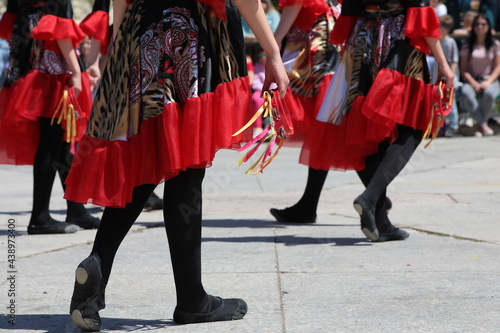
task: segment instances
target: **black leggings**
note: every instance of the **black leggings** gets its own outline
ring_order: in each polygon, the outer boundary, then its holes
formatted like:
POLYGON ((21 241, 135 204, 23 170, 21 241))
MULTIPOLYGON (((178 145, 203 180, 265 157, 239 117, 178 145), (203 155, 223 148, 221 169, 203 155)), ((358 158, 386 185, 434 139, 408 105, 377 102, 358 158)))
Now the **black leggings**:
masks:
MULTIPOLYGON (((174 275, 177 298, 177 306, 182 309, 188 310, 197 308, 206 294, 201 282, 201 240, 202 184, 206 169, 188 169, 175 177, 165 182, 164 199, 164 218, 174 275)), ((148 184, 136 187, 133 193, 132 202, 122 209, 112 208, 105 208, 97 233, 91 254, 98 254, 101 260, 101 267, 104 280, 107 284, 110 275, 115 255, 121 243, 141 212, 147 200, 157 185, 148 184)))
POLYGON ((366 168, 358 172, 359 176, 366 188, 363 195, 376 209, 378 227, 384 232, 384 225, 380 226, 378 222, 384 223, 383 221, 388 222, 387 216, 386 199, 386 190, 388 186, 402 170, 409 161, 422 139, 422 131, 401 125, 397 125, 397 138, 391 145, 386 142, 379 143, 379 152, 366 158, 366 168))
MULTIPOLYGON (((406 126, 398 125, 398 136, 394 143, 390 144, 385 141, 380 143, 378 152, 366 158, 366 168, 357 172, 359 177, 367 189, 363 195, 376 207, 377 221, 377 226, 381 232, 388 232, 392 227, 387 216, 386 197, 386 189, 389 184, 400 172, 408 162, 421 141, 423 132, 406 126)), ((306 188, 302 197, 294 207, 299 207, 302 212, 306 212, 315 215, 318 202, 328 171, 309 168, 308 177, 306 188)))
MULTIPOLYGON (((51 220, 49 209, 50 199, 56 172, 58 173, 64 189, 65 189, 64 183, 70 169, 73 156, 70 151, 70 145, 63 141, 64 130, 58 125, 50 125, 51 118, 40 118, 40 140, 35 157, 33 171, 34 182, 33 197, 33 205, 30 225, 43 225, 47 223, 51 220)), ((68 216, 79 217, 86 213, 84 205, 68 201, 67 200, 68 216)))

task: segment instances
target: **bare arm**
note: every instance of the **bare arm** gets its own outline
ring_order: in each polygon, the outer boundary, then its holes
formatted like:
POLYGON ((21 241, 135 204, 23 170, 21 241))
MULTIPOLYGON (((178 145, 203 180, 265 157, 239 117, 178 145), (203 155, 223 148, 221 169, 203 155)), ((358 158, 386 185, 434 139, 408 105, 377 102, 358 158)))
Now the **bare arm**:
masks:
POLYGON ((81 72, 77 57, 76 52, 73 46, 73 43, 71 39, 64 39, 60 40, 57 40, 57 44, 71 72, 72 72, 70 80, 69 85, 73 87, 75 93, 77 97, 82 90, 81 72))
POLYGON ((126 11, 127 5, 127 4, 126 0, 114 0, 113 15, 113 40, 115 39, 118 32, 126 11))
POLYGON ((485 89, 488 87, 495 81, 499 78, 500 74, 500 55, 495 55, 493 62, 493 69, 488 79, 481 83, 482 88, 485 89))
POLYGON ((303 2, 298 2, 292 6, 287 6, 283 9, 278 27, 276 29, 274 35, 277 42, 281 47, 282 41, 290 29, 293 23, 297 17, 303 5, 303 2))
POLYGON ((280 51, 266 18, 260 0, 233 0, 238 9, 254 33, 257 39, 267 55, 267 60, 265 70, 265 81, 263 87, 263 91, 268 89, 272 82, 276 82, 282 98, 284 97, 289 81, 288 76, 281 60, 280 51))
POLYGON ((98 63, 99 57, 98 57, 100 52, 101 44, 97 39, 92 38, 90 42, 90 49, 84 60, 86 68, 87 67, 88 68, 92 66, 97 63, 98 63))
POLYGON ((453 87, 454 83, 455 74, 450 68, 447 62, 442 49, 439 39, 435 38, 428 37, 424 37, 432 53, 438 64, 438 73, 439 77, 444 77, 446 82, 446 88, 450 88, 453 87))
POLYGON ((98 82, 101 78, 101 74, 99 64, 100 57, 99 56, 101 46, 101 42, 97 40, 92 38, 90 42, 90 49, 84 60, 85 60, 85 65, 90 77, 91 82, 92 90, 96 87, 98 82))
POLYGON ((452 70, 453 73, 456 73, 458 67, 457 63, 452 61, 449 65, 451 70, 452 70))

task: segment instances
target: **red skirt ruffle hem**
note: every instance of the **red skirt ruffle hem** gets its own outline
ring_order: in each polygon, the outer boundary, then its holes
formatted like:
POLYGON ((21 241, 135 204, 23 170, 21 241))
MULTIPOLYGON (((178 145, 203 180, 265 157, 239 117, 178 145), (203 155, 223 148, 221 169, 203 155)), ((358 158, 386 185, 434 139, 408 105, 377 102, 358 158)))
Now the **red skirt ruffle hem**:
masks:
POLYGON ((66 181, 67 187, 65 198, 72 201, 83 203, 92 203, 108 207, 123 207, 132 200, 132 192, 135 187, 145 184, 158 184, 177 175, 181 171, 191 168, 204 168, 210 166, 217 150, 225 148, 240 148, 240 142, 251 140, 251 129, 235 137, 231 135, 239 130, 253 115, 251 103, 251 93, 248 77, 243 77, 217 86, 214 92, 202 94, 198 97, 189 98, 183 106, 173 102, 166 105, 160 115, 142 121, 138 133, 132 136, 126 141, 119 140, 111 141, 95 138, 85 135, 80 144, 73 160, 72 167, 66 181))
POLYGON ((340 125, 316 121, 314 122, 304 143, 299 162, 315 169, 326 170, 362 170, 365 166, 365 158, 377 152, 379 143, 385 140, 392 141, 397 137, 396 128, 398 124, 425 131, 430 123, 435 131, 437 122, 433 113, 433 86, 428 84, 421 80, 412 79, 394 70, 382 69, 378 74, 367 96, 360 96, 355 99, 349 112, 343 117, 340 125))
POLYGON ((308 97, 294 95, 289 87, 287 93, 282 101, 286 108, 291 118, 294 129, 294 134, 286 139, 285 145, 291 147, 300 147, 311 129, 312 124, 316 122, 316 117, 318 113, 333 76, 333 74, 328 74, 323 77, 316 96, 308 97))
MULTIPOLYGON (((8 87, 3 88, 0 94, 0 164, 29 165, 33 164, 34 158, 39 140, 39 117, 52 118, 67 86, 70 75, 54 75, 40 72, 32 69, 27 75, 8 87)), ((83 90, 76 100, 72 101, 77 112, 76 131, 76 143, 80 140, 85 132, 92 102, 88 73, 82 73, 82 82, 83 90)), ((66 131, 66 122, 63 121, 60 126, 66 131)))

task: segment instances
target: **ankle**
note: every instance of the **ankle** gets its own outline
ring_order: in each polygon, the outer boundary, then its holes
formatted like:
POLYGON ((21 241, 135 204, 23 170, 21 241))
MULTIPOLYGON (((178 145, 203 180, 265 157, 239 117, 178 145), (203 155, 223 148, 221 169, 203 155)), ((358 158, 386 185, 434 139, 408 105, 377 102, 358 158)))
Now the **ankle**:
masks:
POLYGON ((224 299, 207 294, 203 301, 203 305, 199 312, 189 312, 181 310, 178 305, 174 312, 174 322, 181 324, 199 323, 206 322, 225 321, 242 319, 249 309, 245 301, 241 299, 224 299))
POLYGON ((52 218, 48 212, 46 213, 36 214, 32 214, 29 224, 31 226, 42 226, 60 223, 60 221, 58 221, 52 218))
POLYGON ((301 200, 294 205, 286 208, 282 211, 300 216, 316 216, 316 214, 317 206, 306 203, 304 201, 301 200))
POLYGON ((75 203, 76 202, 67 201, 67 217, 74 218, 82 218, 89 214, 87 210, 83 204, 75 203))

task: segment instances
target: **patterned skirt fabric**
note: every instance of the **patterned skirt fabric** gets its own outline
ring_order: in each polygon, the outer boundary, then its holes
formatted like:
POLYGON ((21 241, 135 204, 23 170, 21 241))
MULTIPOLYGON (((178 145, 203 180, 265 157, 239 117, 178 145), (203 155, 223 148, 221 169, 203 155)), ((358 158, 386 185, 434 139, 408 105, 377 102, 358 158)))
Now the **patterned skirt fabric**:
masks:
POLYGON ((302 142, 315 118, 334 72, 335 67, 339 59, 337 48, 328 43, 330 33, 333 29, 336 19, 340 14, 340 5, 335 1, 328 1, 331 10, 325 15, 321 15, 309 30, 302 30, 293 26, 286 38, 286 43, 283 53, 283 59, 290 81, 288 92, 284 99, 292 119, 294 127, 294 135, 290 137, 287 143, 302 142))
POLYGON ((65 93, 69 92, 68 103, 74 106, 75 114, 75 120, 74 129, 64 120, 58 125, 56 118, 54 126, 59 126, 66 132, 74 132, 74 141, 78 142, 85 132, 92 102, 89 75, 82 72, 82 91, 78 97, 74 97, 73 91, 68 85, 71 72, 62 55, 58 50, 55 40, 70 38, 78 39, 84 37, 78 35, 74 28, 77 24, 71 19, 64 19, 49 15, 42 16, 39 9, 31 8, 31 12, 36 9, 37 13, 33 14, 20 16, 16 19, 10 43, 11 49, 9 67, 7 71, 5 84, 0 93, 0 164, 33 165, 40 138, 40 118, 52 118, 60 105, 65 93), (51 26, 58 28, 44 30, 49 40, 36 40, 31 37, 36 30, 42 20, 54 22, 51 26))
POLYGON ((246 66, 240 17, 231 1, 226 2, 227 21, 221 21, 207 4, 193 0, 157 1, 136 0, 130 3, 112 49, 94 104, 87 132, 77 152, 67 182, 66 198, 74 201, 116 207, 122 207, 132 199, 133 187, 148 183, 157 184, 176 175, 187 168, 202 168, 210 166, 217 150, 223 148, 238 148, 240 142, 250 139, 251 133, 247 132, 235 137, 231 137, 251 116, 251 92, 246 72, 246 66))
POLYGON ((302 163, 321 170, 335 169, 344 170, 351 169, 360 170, 364 168, 365 157, 378 151, 378 144, 384 140, 393 140, 396 135, 395 130, 397 123, 417 129, 425 130, 430 120, 432 107, 428 97, 431 89, 430 80, 424 54, 412 46, 403 33, 405 18, 403 13, 385 14, 381 17, 375 13, 367 13, 359 19, 343 51, 341 59, 317 117, 321 122, 315 122, 310 136, 306 138, 300 159, 302 163))

